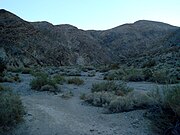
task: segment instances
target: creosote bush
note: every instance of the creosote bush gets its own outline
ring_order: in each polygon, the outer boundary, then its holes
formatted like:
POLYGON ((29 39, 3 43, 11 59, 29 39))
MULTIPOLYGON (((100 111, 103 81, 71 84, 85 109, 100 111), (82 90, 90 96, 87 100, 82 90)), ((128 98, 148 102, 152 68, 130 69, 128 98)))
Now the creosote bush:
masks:
POLYGON ((82 85, 84 82, 85 81, 77 77, 73 77, 75 78, 71 78, 67 80, 68 85, 69 84, 82 85))
POLYGON ((12 126, 13 126, 22 120, 23 118, 24 112, 25 114, 24 108, 20 99, 19 96, 11 92, 13 91, 9 90, 6 90, 8 89, 1 87, 3 86, 0 86, 1 90, 0 91, 0 132, 1 132, 8 129, 12 126))

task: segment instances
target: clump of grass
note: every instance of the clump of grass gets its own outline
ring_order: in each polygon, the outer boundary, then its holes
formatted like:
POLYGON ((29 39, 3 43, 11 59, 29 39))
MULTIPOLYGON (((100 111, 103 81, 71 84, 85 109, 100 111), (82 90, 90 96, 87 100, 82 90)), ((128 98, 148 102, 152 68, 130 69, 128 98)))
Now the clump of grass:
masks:
POLYGON ((93 84, 92 87, 91 92, 97 92, 106 91, 115 93, 117 95, 122 95, 126 94, 134 89, 127 87, 128 86, 124 83, 116 84, 116 83, 112 81, 107 81, 109 82, 104 82, 96 84, 93 84))
POLYGON ((75 78, 71 78, 67 80, 67 83, 70 84, 80 85, 84 84, 84 80, 81 79, 77 77, 73 77, 75 78))
POLYGON ((15 125, 23 119, 23 116, 25 112, 24 113, 24 108, 20 99, 18 95, 13 94, 11 90, 5 90, 5 88, 3 88, 3 91, 1 86, 0 97, 0 109, 1 107, 0 112, 0 132, 1 132, 10 128, 10 127, 15 125))
POLYGON ((55 75, 54 77, 53 75, 53 79, 56 83, 60 84, 63 84, 66 80, 64 76, 59 75, 55 75))

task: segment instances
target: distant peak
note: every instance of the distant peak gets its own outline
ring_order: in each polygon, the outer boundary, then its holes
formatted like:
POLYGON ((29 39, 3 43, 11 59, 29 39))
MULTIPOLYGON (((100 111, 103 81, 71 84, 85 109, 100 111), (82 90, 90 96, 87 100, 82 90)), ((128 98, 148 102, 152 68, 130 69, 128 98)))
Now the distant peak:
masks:
POLYGON ((0 9, 0 13, 4 13, 8 12, 8 11, 4 9, 0 9))
POLYGON ((55 25, 58 27, 68 29, 78 29, 78 28, 72 25, 68 24, 63 24, 59 25, 55 25))

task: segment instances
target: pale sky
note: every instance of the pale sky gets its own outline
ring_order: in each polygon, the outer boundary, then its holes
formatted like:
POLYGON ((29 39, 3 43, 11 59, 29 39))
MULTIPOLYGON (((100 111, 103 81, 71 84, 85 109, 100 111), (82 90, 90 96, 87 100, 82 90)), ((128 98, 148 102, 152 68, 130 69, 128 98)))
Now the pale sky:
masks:
POLYGON ((70 24, 75 26, 81 29, 87 30, 92 29, 99 30, 103 30, 115 27, 121 25, 125 23, 132 23, 138 20, 147 20, 158 21, 168 23, 176 26, 180 26, 180 0, 0 0, 0 8, 5 9, 17 15, 25 20, 30 21, 47 21, 54 24, 70 24))

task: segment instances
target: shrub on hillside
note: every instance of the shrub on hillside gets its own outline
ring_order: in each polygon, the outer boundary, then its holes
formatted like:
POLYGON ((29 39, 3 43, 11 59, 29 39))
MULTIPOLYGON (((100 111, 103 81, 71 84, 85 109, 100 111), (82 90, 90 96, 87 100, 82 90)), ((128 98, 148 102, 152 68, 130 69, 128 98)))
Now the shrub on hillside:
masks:
POLYGON ((24 109, 21 101, 18 95, 13 94, 12 91, 8 90, 4 90, 4 87, 3 90, 0 91, 0 131, 5 130, 21 121, 24 114, 24 109))
POLYGON ((82 85, 84 82, 85 81, 77 77, 73 77, 75 78, 71 78, 67 80, 68 84, 82 85))

